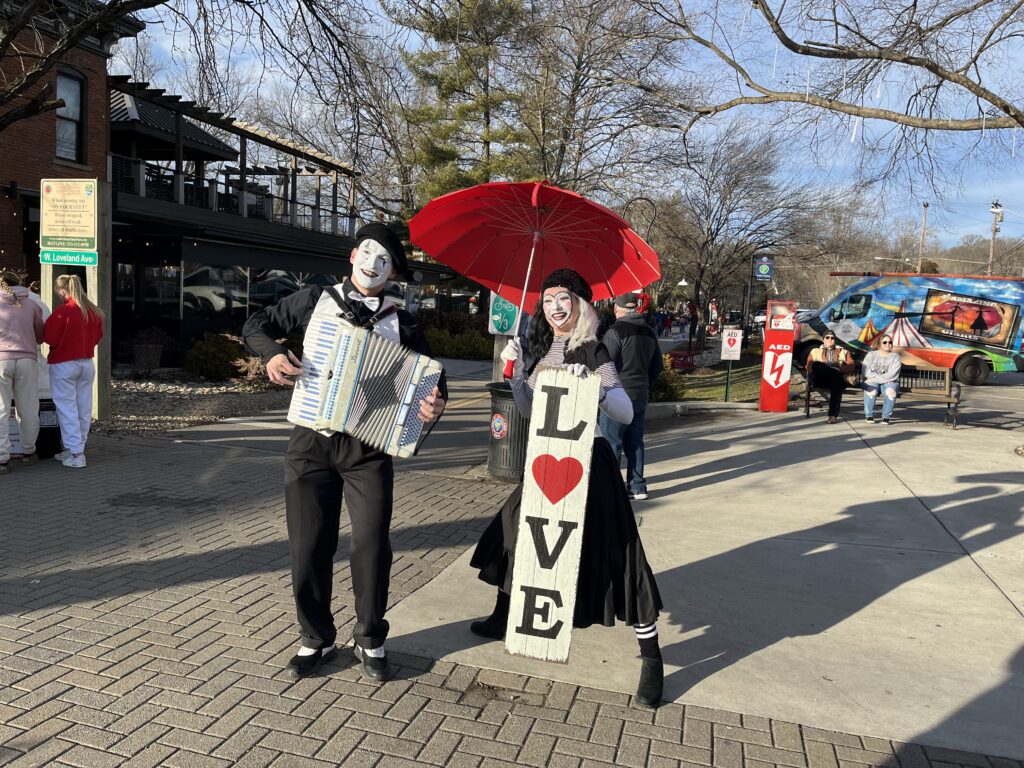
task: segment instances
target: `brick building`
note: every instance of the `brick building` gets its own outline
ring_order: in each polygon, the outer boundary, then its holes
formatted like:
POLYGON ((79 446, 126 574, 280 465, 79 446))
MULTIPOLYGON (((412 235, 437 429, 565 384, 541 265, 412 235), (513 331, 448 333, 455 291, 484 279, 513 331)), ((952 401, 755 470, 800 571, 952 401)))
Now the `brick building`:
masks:
MULTIPOLYGON (((99 27, 74 48, 29 91, 6 106, 0 106, 0 115, 18 109, 49 85, 49 97, 65 99, 66 107, 14 122, 0 133, 0 265, 27 270, 33 278, 39 275, 38 246, 39 182, 41 178, 105 178, 109 137, 109 95, 107 83, 107 64, 112 46, 120 39, 138 34, 145 26, 130 17, 99 27)), ((3 83, 18 77, 40 51, 36 36, 38 31, 44 51, 52 45, 65 22, 70 21, 83 9, 78 2, 67 2, 68 19, 37 17, 32 28, 22 29, 0 64, 3 83)), ((16 11, 18 4, 0 4, 0 13, 16 11)))

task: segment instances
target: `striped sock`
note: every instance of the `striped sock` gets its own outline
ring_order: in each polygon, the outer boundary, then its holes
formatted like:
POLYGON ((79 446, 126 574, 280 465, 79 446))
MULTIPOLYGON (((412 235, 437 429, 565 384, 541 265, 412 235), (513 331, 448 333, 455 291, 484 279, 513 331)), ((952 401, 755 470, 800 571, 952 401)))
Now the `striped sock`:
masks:
POLYGON ((634 625, 634 628, 642 657, 655 659, 661 657, 658 639, 658 635, 656 621, 651 623, 634 625))

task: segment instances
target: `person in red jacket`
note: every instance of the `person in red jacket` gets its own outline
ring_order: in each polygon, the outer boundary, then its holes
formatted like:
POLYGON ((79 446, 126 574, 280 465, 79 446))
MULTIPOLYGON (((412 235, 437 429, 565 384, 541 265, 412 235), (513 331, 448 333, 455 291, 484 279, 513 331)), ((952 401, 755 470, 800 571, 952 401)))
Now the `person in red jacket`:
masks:
POLYGON ((55 280, 55 289, 64 301, 45 322, 44 340, 50 347, 48 358, 52 397, 56 408, 64 449, 54 457, 73 469, 87 466, 84 451, 90 427, 92 412, 92 392, 95 370, 92 358, 96 347, 103 334, 103 313, 87 296, 77 275, 62 275, 55 280))

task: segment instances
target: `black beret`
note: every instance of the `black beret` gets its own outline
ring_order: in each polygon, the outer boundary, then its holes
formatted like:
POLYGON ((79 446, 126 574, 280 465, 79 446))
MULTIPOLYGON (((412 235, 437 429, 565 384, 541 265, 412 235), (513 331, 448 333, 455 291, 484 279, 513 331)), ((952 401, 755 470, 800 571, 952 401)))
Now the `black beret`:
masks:
POLYGON ((592 289, 579 273, 571 269, 559 269, 549 274, 542 284, 541 292, 553 287, 560 287, 565 288, 586 301, 591 303, 593 296, 592 289))
POLYGON ((407 260, 404 246, 399 236, 390 227, 378 222, 372 222, 362 226, 356 233, 356 248, 363 241, 368 239, 376 241, 386 249, 391 256, 396 273, 399 277, 403 276, 407 268, 407 260))

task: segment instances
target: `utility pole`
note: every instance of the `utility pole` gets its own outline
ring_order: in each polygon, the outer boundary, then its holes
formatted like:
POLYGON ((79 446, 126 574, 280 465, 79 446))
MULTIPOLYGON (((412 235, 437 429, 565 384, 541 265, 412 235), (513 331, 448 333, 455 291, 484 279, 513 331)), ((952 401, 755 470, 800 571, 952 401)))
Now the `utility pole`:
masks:
POLYGON ((923 202, 923 214, 921 234, 920 238, 918 259, 917 266, 917 272, 922 273, 922 267, 924 250, 926 235, 926 229, 927 213, 929 205, 929 202, 923 202))
POLYGON ((994 256, 994 252, 997 234, 1000 230, 999 225, 1003 219, 1003 210, 997 198, 995 199, 989 211, 993 214, 993 220, 990 247, 987 270, 988 275, 992 276, 992 267, 994 256))

